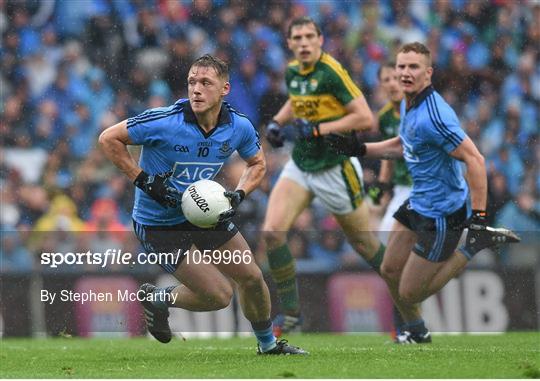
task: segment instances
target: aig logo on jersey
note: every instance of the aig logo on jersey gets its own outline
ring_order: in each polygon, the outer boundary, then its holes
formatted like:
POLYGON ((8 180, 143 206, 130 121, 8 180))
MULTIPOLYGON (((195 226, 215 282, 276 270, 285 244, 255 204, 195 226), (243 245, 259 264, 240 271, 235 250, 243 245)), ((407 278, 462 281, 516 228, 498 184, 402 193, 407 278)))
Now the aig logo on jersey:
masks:
POLYGON ((224 163, 214 163, 192 162, 176 162, 173 168, 173 172, 172 179, 182 185, 189 185, 196 181, 205 179, 209 180, 214 178, 220 170, 223 164, 224 163))

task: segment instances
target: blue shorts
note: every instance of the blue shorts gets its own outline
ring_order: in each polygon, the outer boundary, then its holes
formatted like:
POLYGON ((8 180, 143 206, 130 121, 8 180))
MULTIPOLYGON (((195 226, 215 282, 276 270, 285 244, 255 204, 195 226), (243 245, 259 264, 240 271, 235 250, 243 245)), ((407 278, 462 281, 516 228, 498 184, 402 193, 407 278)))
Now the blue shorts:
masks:
POLYGON ((395 213, 394 218, 399 222, 412 231, 416 232, 418 236, 418 240, 413 249, 416 254, 432 262, 441 262, 446 260, 455 250, 465 227, 464 224, 467 219, 467 205, 465 204, 459 209, 453 213, 444 217, 434 218, 426 217, 413 210, 409 202, 408 198, 395 213))
POLYGON ((168 273, 174 273, 184 258, 188 250, 194 245, 200 250, 213 250, 220 247, 231 239, 238 233, 238 229, 233 222, 228 222, 220 223, 212 228, 200 228, 186 221, 177 225, 157 226, 153 226, 141 224, 133 220, 133 224, 136 235, 147 253, 173 253, 172 259, 158 264, 168 273))

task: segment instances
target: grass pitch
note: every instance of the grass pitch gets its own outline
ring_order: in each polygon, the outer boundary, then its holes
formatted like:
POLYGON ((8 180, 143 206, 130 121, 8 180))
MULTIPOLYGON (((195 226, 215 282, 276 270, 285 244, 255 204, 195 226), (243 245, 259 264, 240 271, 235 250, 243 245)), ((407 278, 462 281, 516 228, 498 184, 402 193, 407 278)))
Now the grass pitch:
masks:
POLYGON ((376 335, 338 335, 308 334, 291 336, 289 341, 310 351, 311 355, 306 357, 288 356, 256 356, 254 338, 173 340, 167 346, 146 338, 122 339, 85 339, 65 338, 43 339, 5 339, 0 341, 0 377, 5 378, 540 378, 540 332, 499 334, 487 335, 434 336, 434 344, 418 346, 398 346, 391 343, 388 336, 376 335))

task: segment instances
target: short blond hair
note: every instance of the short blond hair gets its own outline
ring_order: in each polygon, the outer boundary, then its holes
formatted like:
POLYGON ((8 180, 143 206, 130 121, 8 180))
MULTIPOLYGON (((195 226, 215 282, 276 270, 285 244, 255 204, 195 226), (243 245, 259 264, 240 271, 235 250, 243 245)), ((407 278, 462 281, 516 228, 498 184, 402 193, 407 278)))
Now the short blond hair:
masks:
POLYGON ((229 81, 229 69, 227 63, 216 57, 209 54, 205 54, 197 59, 193 62, 192 67, 209 67, 213 68, 216 72, 219 78, 224 79, 222 80, 229 81))
POLYGON ((431 52, 430 51, 425 45, 419 42, 412 42, 414 43, 409 43, 402 46, 398 52, 398 54, 401 53, 415 52, 415 53, 423 55, 426 57, 429 66, 433 65, 432 64, 431 52))

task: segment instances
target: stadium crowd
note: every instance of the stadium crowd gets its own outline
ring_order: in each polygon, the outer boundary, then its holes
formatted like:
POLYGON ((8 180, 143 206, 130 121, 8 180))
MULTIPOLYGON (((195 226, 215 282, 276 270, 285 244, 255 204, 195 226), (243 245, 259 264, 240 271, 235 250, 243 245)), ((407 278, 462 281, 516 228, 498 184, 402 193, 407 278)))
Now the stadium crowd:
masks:
MULTIPOLYGON (((376 82, 379 64, 393 57, 401 44, 414 41, 425 42, 434 54, 434 86, 458 113, 464 129, 486 156, 489 182, 489 222, 523 232, 540 231, 540 2, 532 0, 516 1, 509 0, 357 1, 258 1, 160 0, 12 1, 0 0, 0 31, 1 99, 0 133, 2 150, 0 180, 2 242, 0 253, 3 271, 26 271, 35 266, 32 251, 68 242, 51 234, 32 240, 34 232, 67 231, 107 232, 98 243, 104 247, 124 242, 126 236, 117 232, 130 230, 134 186, 109 163, 97 147, 97 137, 103 129, 152 107, 168 105, 186 96, 188 70, 193 59, 210 52, 230 63, 232 91, 227 101, 247 115, 261 131, 287 98, 283 76, 289 56, 285 39, 288 20, 307 13, 320 23, 325 39, 324 49, 343 64, 364 93, 374 113, 386 103, 376 82)), ((336 222, 316 204, 299 218, 291 234, 290 248, 299 261, 299 271, 324 271, 361 264, 340 233, 336 222)), ((255 248, 260 246, 257 232, 264 216, 268 194, 288 156, 288 149, 272 150, 265 143, 268 171, 264 184, 243 203, 237 221, 255 248)), ((234 161, 222 173, 222 180, 232 188, 241 172, 241 163, 234 161)), ((363 161, 365 184, 375 181, 379 163, 363 161)), ((378 139, 375 131, 364 136, 368 140, 378 139)))

